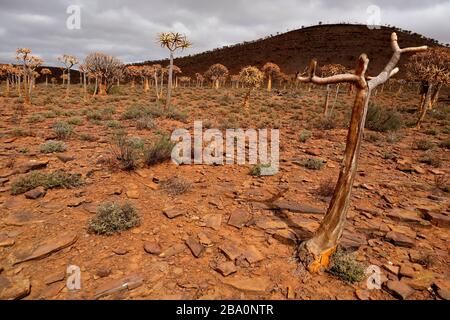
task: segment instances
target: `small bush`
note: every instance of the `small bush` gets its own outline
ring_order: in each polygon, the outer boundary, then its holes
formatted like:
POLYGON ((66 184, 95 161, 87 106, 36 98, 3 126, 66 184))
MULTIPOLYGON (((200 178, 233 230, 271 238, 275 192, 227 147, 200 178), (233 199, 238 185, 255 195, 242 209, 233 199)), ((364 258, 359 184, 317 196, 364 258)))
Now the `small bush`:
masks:
POLYGON ((345 282, 354 283, 362 281, 365 277, 364 267, 355 260, 352 255, 346 254, 343 250, 339 249, 332 255, 331 262, 332 266, 330 272, 345 282))
POLYGON ((40 152, 43 153, 47 154, 60 152, 64 152, 66 149, 64 142, 60 141, 48 141, 46 142, 40 146, 40 152))
POLYGON ((148 107, 146 106, 135 105, 126 109, 124 113, 122 115, 122 119, 128 120, 137 119, 141 118, 151 113, 148 107))
POLYGON ((173 108, 171 108, 171 109, 167 111, 166 116, 167 118, 178 121, 183 122, 184 122, 187 120, 188 116, 186 112, 173 108))
POLYGON ((27 175, 16 180, 12 183, 11 190, 11 194, 14 195, 22 194, 26 192, 41 186, 46 189, 61 188, 71 188, 76 187, 82 184, 81 175, 79 174, 75 174, 67 173, 63 171, 54 171, 56 172, 49 173, 33 172, 27 175))
POLYGON ((324 167, 325 163, 322 159, 313 158, 309 158, 302 161, 302 165, 306 168, 312 170, 320 170, 324 167))
POLYGON ((450 180, 445 176, 436 176, 435 179, 435 186, 442 191, 448 193, 450 192, 450 180))
POLYGON ((139 154, 139 150, 133 142, 134 142, 131 138, 127 137, 124 132, 119 132, 114 135, 113 141, 114 145, 112 151, 116 159, 120 161, 121 165, 121 169, 126 170, 134 170, 136 167, 139 154))
POLYGON ((44 116, 41 114, 35 113, 37 114, 33 114, 28 118, 28 122, 31 123, 35 123, 42 122, 44 120, 44 116))
POLYGON ((94 136, 89 134, 83 133, 80 136, 80 140, 84 141, 93 142, 97 140, 98 139, 94 136))
POLYGON ((79 126, 79 125, 83 124, 83 119, 80 117, 74 117, 70 118, 67 122, 71 125, 75 125, 79 126))
POLYGON ((102 113, 97 110, 89 110, 88 112, 87 110, 86 116, 89 121, 94 121, 92 122, 99 121, 103 120, 103 116, 102 113))
POLYGON ((160 183, 161 187, 161 188, 165 190, 171 195, 173 195, 173 196, 182 194, 188 191, 190 188, 192 184, 188 181, 180 177, 172 177, 160 183))
POLYGON ((69 138, 73 133, 73 127, 67 123, 65 122, 57 122, 53 124, 53 129, 56 135, 59 140, 63 140, 69 138))
POLYGON ((447 149, 449 149, 450 151, 450 139, 447 140, 443 141, 438 145, 442 148, 447 149))
POLYGON ((171 159, 172 150, 175 145, 170 139, 170 137, 163 135, 149 147, 144 151, 144 160, 146 164, 150 166, 153 165, 164 162, 171 159))
POLYGON ((22 128, 14 128, 12 132, 12 135, 15 137, 25 137, 29 135, 29 132, 25 130, 22 128))
POLYGON ((327 198, 332 196, 334 192, 335 186, 336 184, 334 180, 330 178, 330 179, 323 181, 320 185, 317 190, 317 193, 319 196, 327 198))
POLYGON ((420 162, 434 167, 437 168, 441 167, 442 161, 435 155, 426 155, 419 160, 420 162))
POLYGON ((119 204, 113 203, 104 203, 99 206, 95 216, 88 222, 88 231, 100 235, 110 235, 131 229, 140 225, 141 220, 137 211, 130 203, 119 204))
POLYGON ((155 125, 152 118, 148 116, 146 116, 139 118, 136 122, 136 128, 139 130, 149 130, 154 128, 155 126, 155 125))
POLYGON ((310 131, 306 130, 304 130, 300 135, 300 142, 304 143, 308 141, 311 138, 312 134, 310 131))
POLYGON ((317 129, 328 130, 335 129, 337 126, 337 120, 335 116, 333 115, 326 115, 328 116, 324 116, 315 121, 314 126, 317 129))
POLYGON ((368 109, 366 121, 366 128, 367 128, 373 131, 382 132, 386 132, 399 130, 403 125, 403 121, 401 117, 400 113, 395 110, 391 109, 384 109, 375 105, 371 104, 368 109))
POLYGON ((122 124, 119 121, 115 120, 110 120, 108 121, 107 121, 106 125, 107 127, 115 129, 122 128, 122 124))
POLYGON ((416 150, 426 151, 431 149, 435 146, 434 145, 431 141, 424 139, 418 139, 420 140, 416 140, 414 144, 416 150))

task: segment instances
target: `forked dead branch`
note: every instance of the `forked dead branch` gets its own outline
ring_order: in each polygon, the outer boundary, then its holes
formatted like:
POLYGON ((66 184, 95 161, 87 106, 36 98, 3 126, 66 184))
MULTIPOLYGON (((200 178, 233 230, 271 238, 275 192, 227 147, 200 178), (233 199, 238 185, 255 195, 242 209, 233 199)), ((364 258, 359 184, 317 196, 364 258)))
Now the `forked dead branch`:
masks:
POLYGON ((328 268, 330 263, 330 256, 335 252, 343 233, 351 196, 352 188, 357 169, 360 150, 370 98, 373 91, 393 76, 400 70, 396 67, 403 53, 413 53, 427 50, 427 46, 402 48, 399 47, 396 33, 391 34, 391 43, 393 54, 383 71, 376 77, 366 77, 369 60, 366 54, 360 55, 354 74, 339 74, 327 77, 320 77, 316 75, 317 61, 311 60, 307 77, 297 77, 300 82, 322 85, 345 83, 355 84, 356 94, 347 136, 346 146, 338 180, 334 193, 327 211, 318 229, 312 238, 302 243, 299 248, 299 258, 306 266, 310 272, 317 272, 323 268, 328 268))

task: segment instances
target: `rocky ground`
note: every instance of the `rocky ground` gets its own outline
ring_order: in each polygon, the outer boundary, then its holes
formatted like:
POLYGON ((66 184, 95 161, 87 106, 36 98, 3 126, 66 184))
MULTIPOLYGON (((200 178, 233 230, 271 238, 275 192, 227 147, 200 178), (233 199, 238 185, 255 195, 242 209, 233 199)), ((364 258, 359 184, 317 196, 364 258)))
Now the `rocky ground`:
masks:
POLYGON ((312 275, 300 268, 296 256, 297 242, 310 236, 318 226, 330 199, 325 189, 336 181, 345 144, 346 123, 353 99, 343 92, 338 98, 336 127, 326 130, 320 125, 323 90, 319 88, 283 91, 281 95, 260 91, 251 99, 251 110, 241 110, 243 92, 236 89, 214 90, 210 89, 176 88, 174 102, 179 112, 173 117, 153 116, 154 127, 148 130, 137 130, 135 119, 126 120, 123 116, 129 107, 149 105, 157 109, 153 93, 147 94, 125 86, 113 95, 82 102, 78 86, 73 86, 71 96, 65 99, 63 88, 39 86, 34 93, 34 105, 23 108, 17 97, 0 98, 1 113, 0 130, 0 299, 378 299, 450 299, 449 239, 450 206, 448 189, 449 163, 450 114, 448 102, 441 100, 420 131, 409 127, 415 118, 414 112, 419 99, 413 89, 396 96, 394 88, 374 96, 374 104, 386 109, 397 108, 405 122, 405 128, 390 133, 367 132, 362 148, 360 162, 342 245, 364 267, 375 265, 381 268, 382 289, 368 290, 366 280, 350 284, 328 272, 312 275), (197 166, 177 166, 170 162, 149 167, 140 162, 135 171, 122 171, 112 159, 111 138, 119 126, 130 135, 151 141, 161 132, 169 133, 176 128, 193 129, 193 120, 203 120, 210 128, 279 128, 281 133, 281 154, 280 173, 270 177, 254 177, 249 174, 251 165, 197 166), (139 227, 111 236, 102 236, 88 233, 88 223, 101 203, 130 201, 137 209, 143 221, 139 227), (12 182, 32 172, 52 172, 57 170, 81 174, 83 185, 68 189, 36 189, 25 194, 11 195, 12 182), (43 143, 56 138, 52 125, 58 121, 73 123, 73 133, 64 140, 66 152, 46 154, 40 151, 43 143), (83 289, 71 292, 66 287, 68 265, 80 266, 83 289), (191 184, 187 191, 177 195, 162 187, 162 182, 175 176, 191 184), (320 170, 311 170, 302 166, 304 160, 312 157, 322 159, 326 165, 320 170), (284 189, 281 197, 272 204, 265 201, 284 189))

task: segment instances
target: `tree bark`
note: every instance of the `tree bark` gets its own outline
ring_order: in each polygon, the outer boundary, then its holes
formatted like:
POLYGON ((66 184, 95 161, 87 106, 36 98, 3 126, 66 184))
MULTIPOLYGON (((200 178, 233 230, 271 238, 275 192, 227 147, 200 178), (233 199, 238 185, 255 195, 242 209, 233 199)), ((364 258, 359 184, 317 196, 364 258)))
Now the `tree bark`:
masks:
POLYGON ((268 79, 267 91, 269 91, 269 93, 272 89, 272 76, 273 75, 269 74, 268 79))
POLYGON ((165 106, 166 110, 169 110, 171 104, 171 100, 173 81, 173 66, 174 56, 172 50, 170 53, 170 64, 169 69, 167 91, 166 104, 165 106))
POLYGON ((419 116, 418 120, 416 124, 416 128, 419 129, 420 129, 423 121, 425 117, 429 105, 431 101, 431 97, 433 88, 433 84, 430 84, 428 87, 425 97, 425 98, 421 107, 419 116))
POLYGON ((324 109, 323 113, 326 117, 328 114, 329 99, 330 93, 330 86, 329 83, 326 87, 326 95, 324 105, 324 109))

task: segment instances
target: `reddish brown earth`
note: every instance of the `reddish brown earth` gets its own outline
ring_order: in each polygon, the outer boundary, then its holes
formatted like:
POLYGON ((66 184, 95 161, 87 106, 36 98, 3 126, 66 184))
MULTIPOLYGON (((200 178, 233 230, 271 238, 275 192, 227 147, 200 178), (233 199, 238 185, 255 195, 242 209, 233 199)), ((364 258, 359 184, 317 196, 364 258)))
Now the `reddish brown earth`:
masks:
MULTIPOLYGON (((304 87, 287 91, 281 96, 259 90, 251 100, 251 110, 245 111, 241 107, 244 92, 238 89, 180 88, 175 90, 175 106, 188 115, 184 122, 160 117, 154 119, 156 126, 152 130, 138 131, 134 120, 122 120, 122 113, 132 105, 149 105, 158 109, 153 96, 122 86, 121 93, 83 103, 79 87, 73 85, 71 97, 65 101, 63 88, 38 86, 34 95, 34 105, 23 108, 17 97, 1 98, 0 222, 0 297, 32 299, 367 299, 448 299, 450 268, 449 195, 435 186, 437 177, 449 178, 450 151, 438 145, 450 137, 450 116, 448 102, 441 102, 427 119, 421 132, 407 127, 394 133, 368 133, 362 147, 359 168, 342 245, 353 250, 353 256, 365 266, 378 265, 383 273, 383 289, 368 291, 365 280, 355 284, 347 284, 329 273, 309 274, 299 267, 296 257, 296 237, 305 238, 316 229, 329 200, 316 194, 319 186, 329 179, 336 181, 345 145, 346 117, 351 107, 352 98, 341 92, 336 108, 339 114, 337 129, 324 130, 311 125, 320 118, 324 89, 313 87, 311 93, 304 87), (176 128, 192 129, 194 120, 207 120, 212 128, 281 128, 281 173, 271 177, 253 177, 249 175, 250 165, 198 166, 177 166, 170 162, 150 167, 140 164, 136 172, 124 172, 110 165, 112 129, 107 127, 109 117, 93 122, 85 116, 88 110, 114 109, 111 118, 119 121, 128 134, 152 141, 158 132, 170 133, 176 128), (60 169, 82 175, 84 184, 76 189, 48 189, 44 197, 32 201, 23 195, 12 196, 10 190, 12 182, 21 177, 24 167, 34 161, 44 162, 37 170, 48 172, 60 169), (130 201, 138 209, 142 219, 141 226, 113 236, 100 236, 87 233, 87 222, 94 216, 97 205, 107 201, 130 201), (40 154, 40 145, 54 136, 52 126, 55 121, 66 121, 79 116, 82 124, 74 126, 74 135, 65 141, 68 150, 63 154, 72 157, 72 161, 64 162, 59 159, 60 154, 40 154), (157 183, 174 176, 181 177, 193 184, 185 194, 172 196, 157 183), (70 264, 81 267, 82 290, 70 293, 66 287, 66 269, 70 264), (291 210, 271 210, 257 201, 265 200, 286 187, 290 188, 277 203, 282 207, 291 202, 291 210), (311 153, 327 161, 323 170, 311 171, 299 165, 299 160, 309 158, 311 153), (427 151, 416 150, 414 141, 425 138, 433 148, 427 151), (438 168, 419 162, 426 155, 441 161, 438 168), (308 128, 313 136, 304 143, 300 141, 300 134, 308 128), (175 213, 178 209, 183 214, 170 220, 163 211, 175 213), (30 117, 38 113, 43 116, 40 122, 29 123, 30 117), (81 139, 82 134, 92 135, 97 141, 89 142, 81 139), (224 273, 235 272, 225 278, 217 269, 224 273), (233 223, 241 228, 229 225, 231 214, 233 223), (217 225, 213 223, 219 216, 222 220, 217 225), (125 284, 128 289, 117 292, 125 284)), ((374 103, 384 108, 396 107, 407 123, 413 123, 419 98, 414 88, 395 97, 396 87, 374 96, 374 103)))

